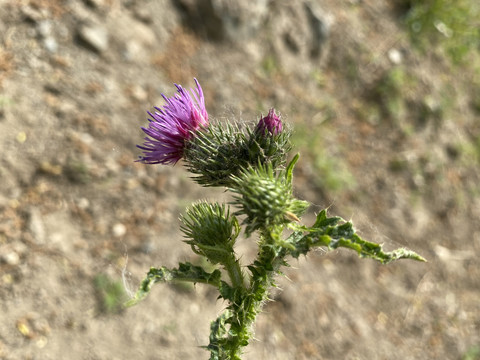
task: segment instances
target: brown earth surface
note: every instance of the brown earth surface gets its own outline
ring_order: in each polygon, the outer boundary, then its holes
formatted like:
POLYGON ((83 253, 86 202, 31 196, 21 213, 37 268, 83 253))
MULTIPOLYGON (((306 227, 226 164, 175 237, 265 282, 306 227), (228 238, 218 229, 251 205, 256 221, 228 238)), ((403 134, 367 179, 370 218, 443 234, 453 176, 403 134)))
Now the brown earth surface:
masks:
MULTIPOLYGON (((209 354, 199 347, 208 343, 209 325, 225 306, 214 291, 200 284, 193 288, 157 284, 145 302, 126 310, 118 307, 138 285, 151 265, 174 267, 181 261, 201 262, 181 240, 178 217, 193 200, 225 198, 222 189, 204 189, 193 183, 184 167, 149 166, 133 162, 140 153, 134 146, 142 142, 147 110, 164 104, 160 94, 173 95, 175 82, 192 88, 194 76, 202 83, 210 118, 255 121, 273 106, 296 128, 297 149, 302 155, 294 178, 297 196, 315 204, 303 221, 308 224, 318 210, 330 206, 330 213, 352 220, 364 238, 383 243, 387 249, 405 246, 423 255, 429 263, 402 261, 386 266, 360 259, 350 251, 316 252, 291 264, 257 322, 255 336, 243 358, 254 359, 480 359, 480 269, 477 258, 480 248, 480 189, 479 156, 471 145, 480 138, 479 114, 471 104, 475 101, 474 74, 467 68, 453 67, 438 48, 422 54, 411 46, 400 11, 381 0, 361 1, 259 1, 253 6, 246 1, 86 0, 0 0, 0 178, 0 359, 207 359, 209 354), (214 8, 198 4, 223 4, 214 8)), ((252 239, 241 239, 236 249, 245 266, 256 253, 252 239)))

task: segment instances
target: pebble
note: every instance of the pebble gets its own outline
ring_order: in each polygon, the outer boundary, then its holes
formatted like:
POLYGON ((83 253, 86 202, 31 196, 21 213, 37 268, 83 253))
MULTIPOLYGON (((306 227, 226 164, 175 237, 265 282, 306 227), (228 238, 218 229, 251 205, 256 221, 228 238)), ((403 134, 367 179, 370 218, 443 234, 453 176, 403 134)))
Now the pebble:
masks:
POLYGON ((25 132, 24 131, 20 131, 17 135, 16 138, 17 142, 21 144, 22 144, 27 140, 27 136, 25 132))
POLYGON ((395 65, 399 65, 402 62, 403 58, 402 53, 398 50, 394 48, 388 51, 388 57, 391 62, 395 65))
POLYGON ((87 3, 89 5, 95 8, 100 9, 104 7, 105 7, 105 0, 88 0, 87 3))
POLYGON ((38 244, 44 244, 46 239, 45 232, 45 226, 39 210, 35 208, 32 208, 29 213, 29 220, 28 227, 33 237, 34 241, 38 244))
POLYGON ((150 11, 144 7, 138 7, 134 10, 134 14, 136 18, 146 24, 149 24, 153 22, 152 15, 150 11))
POLYGON ((58 44, 56 40, 52 35, 53 31, 53 26, 51 21, 49 20, 42 20, 37 23, 36 30, 39 36, 42 40, 43 45, 48 51, 52 53, 56 53, 58 49, 58 44))
POLYGON ((155 247, 155 242, 151 240, 146 240, 148 241, 143 242, 140 247, 140 251, 146 254, 150 254, 151 253, 155 250, 156 246, 155 247))
POLYGON ((148 98, 148 94, 147 92, 142 86, 138 85, 134 85, 131 89, 131 96, 136 100, 142 102, 146 101, 148 98))
POLYGON ((43 21, 39 21, 36 28, 39 35, 39 36, 43 37, 47 37, 51 35, 52 33, 52 22, 49 20, 41 20, 43 21))
POLYGON ((330 33, 330 29, 333 23, 333 17, 325 13, 317 4, 308 1, 304 2, 304 6, 308 16, 308 22, 310 25, 311 40, 310 41, 310 55, 313 57, 319 57, 322 53, 322 51, 328 38, 330 33))
POLYGON ((54 37, 48 36, 50 37, 46 37, 43 41, 43 44, 46 50, 50 52, 51 53, 56 53, 58 49, 58 44, 54 37))
POLYGON ((79 29, 78 33, 79 37, 84 44, 89 48, 97 52, 101 53, 107 50, 109 41, 108 37, 108 33, 106 29, 99 25, 82 25, 79 29))
POLYGON ((22 6, 21 6, 20 10, 25 19, 29 21, 36 22, 40 21, 48 16, 48 12, 43 9, 39 9, 33 6, 29 5, 24 5, 22 6))
POLYGON ((18 265, 20 261, 20 257, 16 252, 12 251, 7 251, 3 252, 3 250, 1 254, 0 252, 0 262, 2 262, 6 264, 14 266, 18 265))
POLYGON ((83 197, 79 199, 78 198, 77 205, 80 209, 85 210, 89 208, 90 206, 90 201, 86 198, 83 197))
POLYGON ((112 233, 114 237, 121 237, 125 235, 127 230, 125 225, 121 223, 116 223, 112 228, 112 233))
POLYGON ((194 31, 198 31, 200 26, 204 27, 201 32, 207 35, 207 37, 213 40, 226 40, 234 42, 238 42, 254 38, 258 33, 268 15, 269 9, 267 0, 259 0, 252 2, 234 2, 215 0, 209 0, 200 2, 189 0, 180 0, 178 1, 184 10, 187 17, 187 24, 193 27, 194 31))

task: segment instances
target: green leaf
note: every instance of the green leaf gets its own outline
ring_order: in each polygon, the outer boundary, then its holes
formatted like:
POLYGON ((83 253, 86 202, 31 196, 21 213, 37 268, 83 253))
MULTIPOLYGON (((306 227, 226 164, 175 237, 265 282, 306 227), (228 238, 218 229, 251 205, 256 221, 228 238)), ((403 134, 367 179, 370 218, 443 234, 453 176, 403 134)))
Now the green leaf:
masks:
POLYGON ((327 215, 327 210, 323 209, 317 216, 316 221, 312 227, 314 229, 322 229, 329 226, 337 224, 341 219, 340 217, 334 217, 328 218, 327 215))
POLYGON ((364 240, 356 233, 351 222, 347 222, 338 217, 328 218, 326 210, 322 210, 317 216, 315 223, 311 228, 305 227, 298 227, 299 231, 292 233, 286 241, 294 247, 292 251, 290 246, 287 250, 292 257, 297 258, 301 255, 305 255, 314 248, 323 246, 329 249, 336 249, 341 247, 348 248, 355 251, 363 258, 370 258, 378 261, 384 264, 401 259, 411 259, 426 262, 424 258, 414 252, 404 248, 400 248, 390 252, 384 252, 380 244, 375 243, 364 240))
POLYGON ((209 360, 225 360, 230 359, 227 349, 225 349, 226 337, 228 334, 227 325, 229 321, 233 314, 229 310, 225 310, 215 321, 211 322, 210 330, 209 345, 204 347, 205 349, 209 350, 211 355, 209 360))
POLYGON ((134 297, 124 305, 128 307, 135 305, 146 297, 155 283, 160 282, 185 282, 209 284, 218 287, 221 285, 221 272, 217 269, 210 273, 206 271, 200 266, 195 266, 188 262, 186 263, 180 263, 178 269, 169 269, 165 267, 155 268, 151 268, 146 277, 142 282, 134 297))
POLYGON ((287 166, 285 175, 286 177, 287 184, 291 186, 292 184, 293 174, 293 170, 295 165, 299 159, 299 156, 301 156, 297 153, 287 166))

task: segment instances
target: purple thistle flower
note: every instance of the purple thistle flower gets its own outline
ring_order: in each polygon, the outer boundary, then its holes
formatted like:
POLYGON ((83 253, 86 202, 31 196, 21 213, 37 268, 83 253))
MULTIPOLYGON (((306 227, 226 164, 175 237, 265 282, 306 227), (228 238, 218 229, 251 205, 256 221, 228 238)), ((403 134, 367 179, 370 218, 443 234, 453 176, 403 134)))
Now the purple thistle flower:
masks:
POLYGON ((280 117, 275 114, 275 109, 273 108, 269 111, 268 115, 260 119, 259 123, 257 124, 256 133, 265 134, 267 130, 271 135, 278 135, 282 131, 283 127, 280 117))
POLYGON ((140 156, 138 161, 148 164, 176 164, 182 157, 187 141, 191 139, 200 128, 208 126, 208 116, 205 106, 203 91, 197 79, 194 79, 197 86, 196 92, 191 88, 192 97, 182 86, 175 84, 179 93, 168 99, 163 93, 162 96, 167 103, 161 108, 155 107, 156 111, 154 113, 148 112, 150 116, 148 128, 141 128, 148 136, 144 138, 145 141, 143 146, 137 145, 138 148, 143 150, 144 156, 140 156))

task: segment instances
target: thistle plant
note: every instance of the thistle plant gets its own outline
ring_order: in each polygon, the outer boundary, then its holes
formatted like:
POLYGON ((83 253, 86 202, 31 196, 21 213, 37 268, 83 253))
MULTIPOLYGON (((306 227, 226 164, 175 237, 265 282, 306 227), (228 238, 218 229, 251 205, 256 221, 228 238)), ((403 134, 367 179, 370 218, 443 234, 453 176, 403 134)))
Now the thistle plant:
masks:
POLYGON ((381 245, 364 240, 355 232, 352 223, 337 217, 329 217, 326 209, 319 212, 313 224, 309 226, 302 223, 301 217, 311 204, 296 198, 293 192, 293 169, 299 158, 298 153, 289 162, 291 128, 282 121, 273 108, 255 124, 209 122, 202 89, 196 78, 196 89, 189 92, 177 84, 178 94, 170 98, 164 97, 166 104, 150 116, 148 128, 142 128, 147 136, 143 145, 137 147, 144 151, 138 161, 148 164, 174 164, 182 159, 193 180, 202 186, 226 189, 232 194, 230 203, 200 201, 190 206, 180 218, 185 243, 189 245, 194 253, 205 258, 217 268, 210 272, 202 267, 186 262, 173 269, 162 267, 150 269, 135 295, 126 305, 130 306, 136 304, 147 296, 154 283, 161 282, 180 282, 201 283, 215 287, 226 305, 222 314, 211 323, 209 342, 204 348, 210 352, 210 360, 239 359, 253 335, 255 319, 269 299, 269 293, 275 285, 275 279, 291 258, 296 258, 320 247, 329 250, 343 247, 355 251, 360 257, 373 259, 385 264, 398 259, 426 260, 415 252, 402 248, 386 253, 381 245), (241 264, 234 247, 244 228, 242 240, 254 243, 251 235, 258 234, 256 259, 251 264, 241 264))

